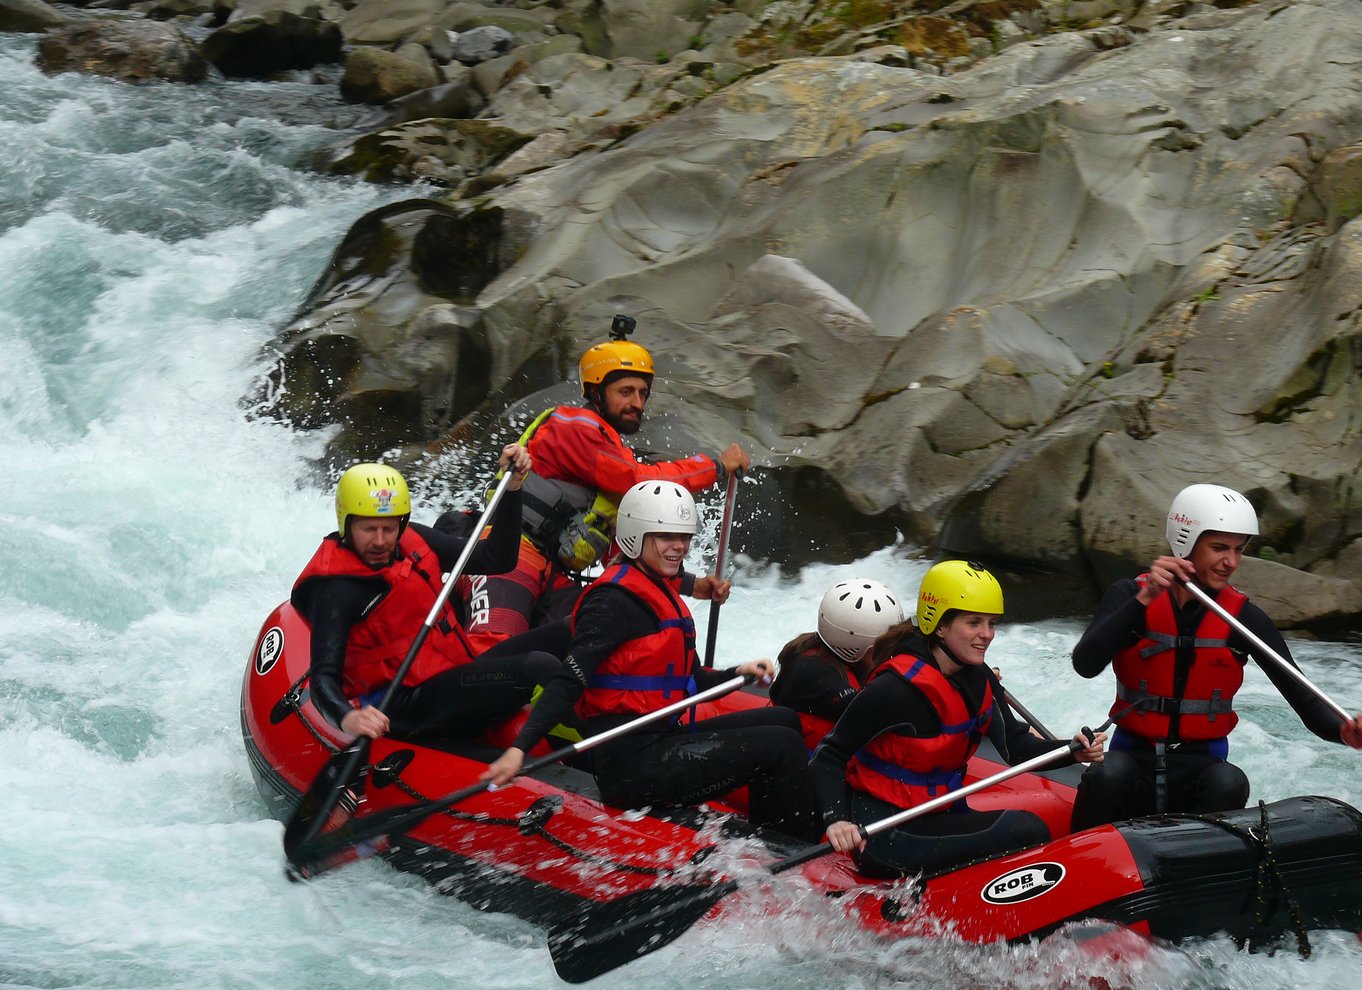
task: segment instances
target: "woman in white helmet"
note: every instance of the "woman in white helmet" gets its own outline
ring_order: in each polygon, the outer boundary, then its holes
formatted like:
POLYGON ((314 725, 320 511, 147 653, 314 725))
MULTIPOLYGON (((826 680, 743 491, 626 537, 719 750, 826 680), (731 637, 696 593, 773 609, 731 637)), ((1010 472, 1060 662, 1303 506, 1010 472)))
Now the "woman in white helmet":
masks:
MULTIPOLYGON (((518 773, 528 752, 552 726, 576 712, 585 719, 587 736, 598 734, 740 674, 769 679, 774 669, 770 659, 750 661, 725 672, 700 668, 695 655, 695 626, 682 594, 723 602, 730 590, 727 581, 686 575, 682 565, 697 528, 697 511, 689 491, 672 481, 647 481, 632 486, 620 501, 615 537, 622 553, 584 592, 574 611, 572 647, 560 674, 550 681, 517 740, 485 772, 482 779, 503 785, 518 773)), ((807 778, 807 758, 795 713, 783 708, 755 708, 704 720, 655 723, 593 749, 592 765, 603 799, 618 807, 699 803, 745 785, 749 787, 751 820, 803 838, 815 838, 817 822, 807 778)))
MULTIPOLYGON (((876 672, 856 695, 815 754, 810 769, 831 846, 854 855, 863 871, 876 875, 905 875, 939 869, 1049 841, 1053 837, 1044 819, 1028 810, 974 810, 962 799, 950 807, 865 838, 860 827, 962 787, 968 761, 986 735, 1009 765, 1067 746, 1069 741, 1041 739, 1011 715, 987 655, 1004 602, 998 581, 978 564, 949 559, 930 568, 919 589, 916 626, 901 623, 877 639, 870 653, 876 672)), ((1079 737, 1081 761, 1101 760, 1104 734, 1079 737)))
POLYGON ((881 582, 859 578, 837 583, 827 591, 820 602, 816 632, 803 633, 784 645, 778 657, 779 671, 770 690, 771 703, 789 708, 799 714, 807 750, 813 751, 836 722, 873 670, 869 662, 870 649, 876 638, 905 619, 898 597, 881 582))
POLYGON ((1325 739, 1362 749, 1362 715, 1345 722, 1269 658, 1257 656, 1253 644, 1185 588, 1192 581, 1277 654, 1292 663, 1289 650, 1270 618, 1229 583, 1251 538, 1259 533, 1257 514, 1242 493, 1215 484, 1193 484, 1178 493, 1167 513, 1166 536, 1172 553, 1155 559, 1145 574, 1113 583, 1073 652, 1074 669, 1083 677, 1096 677, 1111 664, 1118 684, 1112 711, 1117 727, 1107 761, 1089 768, 1081 779, 1073 817, 1074 830, 1150 813, 1208 813, 1245 807, 1250 785, 1242 770, 1228 761, 1228 737, 1238 721, 1233 705, 1248 658, 1254 659, 1312 732, 1325 739))

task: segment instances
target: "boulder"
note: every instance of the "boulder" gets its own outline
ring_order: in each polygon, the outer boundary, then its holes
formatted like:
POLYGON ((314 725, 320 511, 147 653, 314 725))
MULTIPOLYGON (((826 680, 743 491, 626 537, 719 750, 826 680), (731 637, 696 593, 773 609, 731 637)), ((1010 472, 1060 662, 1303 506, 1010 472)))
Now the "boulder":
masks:
POLYGON ((280 72, 340 61, 343 41, 339 28, 332 22, 298 15, 285 10, 274 10, 261 15, 234 19, 208 36, 202 44, 203 55, 227 76, 263 78, 280 72))
POLYGON ((199 82, 207 77, 207 64, 190 38, 173 24, 144 20, 92 20, 55 28, 40 38, 36 60, 38 67, 48 75, 71 71, 107 76, 126 82, 137 83, 154 81, 199 82))
POLYGON ((43 0, 0 0, 0 32, 23 33, 39 33, 69 23, 72 19, 43 0))
POLYGON ((436 86, 441 82, 428 57, 419 60, 379 48, 364 47, 353 50, 346 60, 345 71, 340 83, 341 96, 349 102, 382 105, 410 94, 436 86))

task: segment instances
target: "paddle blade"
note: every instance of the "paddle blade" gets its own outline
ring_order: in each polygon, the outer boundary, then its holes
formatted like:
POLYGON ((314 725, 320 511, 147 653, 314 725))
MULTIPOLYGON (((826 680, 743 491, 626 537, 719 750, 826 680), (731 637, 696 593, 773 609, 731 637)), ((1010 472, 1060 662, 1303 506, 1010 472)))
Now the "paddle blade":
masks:
POLYGON ((303 879, 310 875, 301 869, 311 856, 311 848, 322 834, 342 827, 354 817, 362 793, 368 748, 364 745, 346 749, 331 757, 314 779, 285 825, 283 840, 284 851, 289 864, 287 870, 291 879, 303 879))
POLYGON ((737 882, 730 880, 713 885, 665 886, 642 891, 600 904, 591 903, 577 909, 569 919, 549 929, 548 944, 555 970, 561 978, 570 983, 583 983, 671 943, 702 918, 726 895, 737 889, 737 882))

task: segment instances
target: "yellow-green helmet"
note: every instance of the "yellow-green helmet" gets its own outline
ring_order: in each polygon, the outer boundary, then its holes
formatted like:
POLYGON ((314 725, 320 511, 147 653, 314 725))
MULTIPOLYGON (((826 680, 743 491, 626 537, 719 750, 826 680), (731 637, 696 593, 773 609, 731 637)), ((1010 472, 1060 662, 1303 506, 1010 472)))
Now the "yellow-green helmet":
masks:
POLYGON ((651 380, 655 373, 653 361, 649 352, 642 346, 626 340, 613 339, 592 346, 582 356, 578 365, 583 398, 590 398, 588 391, 590 387, 602 385, 607 376, 615 372, 624 372, 646 377, 651 380))
POLYGON ((945 612, 952 610, 1000 615, 1004 610, 1002 590, 998 582, 989 572, 976 563, 957 560, 947 560, 934 565, 923 578, 919 592, 917 611, 917 626, 925 634, 930 635, 938 625, 945 612))
POLYGON ((361 463, 351 467, 342 474, 336 489, 335 504, 339 534, 343 538, 347 535, 349 518, 353 516, 382 518, 386 517, 397 518, 404 529, 411 512, 411 504, 408 486, 401 474, 391 466, 374 463, 361 463))

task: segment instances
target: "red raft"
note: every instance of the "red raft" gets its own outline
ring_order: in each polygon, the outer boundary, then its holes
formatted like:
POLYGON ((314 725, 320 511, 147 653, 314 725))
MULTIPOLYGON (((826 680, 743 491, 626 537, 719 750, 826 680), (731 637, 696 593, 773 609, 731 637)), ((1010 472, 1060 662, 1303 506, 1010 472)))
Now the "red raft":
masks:
MULTIPOLYGON (((1362 813, 1326 797, 1297 797, 1237 812, 1203 816, 1158 816, 1066 835, 1078 767, 1015 778, 970 798, 973 807, 1025 807, 1044 818, 1058 838, 1046 845, 905 883, 880 882, 857 873, 848 857, 829 854, 802 865, 802 877, 870 931, 892 937, 944 934, 975 942, 1020 941, 1044 936, 1074 922, 1097 919, 1170 941, 1221 934, 1256 945, 1315 929, 1362 931, 1362 813)), ((556 763, 495 792, 479 794, 413 827, 381 854, 398 869, 415 873, 477 908, 508 913, 547 927, 609 913, 610 905, 657 895, 664 909, 673 886, 709 877, 706 861, 725 835, 754 835, 741 818, 720 808, 629 811, 602 804, 589 772, 556 763)), ((286 603, 263 624, 245 673, 241 712, 244 741, 257 787, 277 819, 286 819, 324 764, 349 741, 317 714, 307 698, 308 628, 286 603)), ((386 737, 373 743, 360 817, 436 798, 471 784, 505 741, 491 739, 438 749, 386 737)), ((789 838, 758 833, 775 859, 809 849, 789 838)), ((1002 765, 976 756, 969 779, 991 776, 1002 765)), ((751 694, 720 701, 730 706, 765 703, 751 694)))

